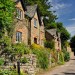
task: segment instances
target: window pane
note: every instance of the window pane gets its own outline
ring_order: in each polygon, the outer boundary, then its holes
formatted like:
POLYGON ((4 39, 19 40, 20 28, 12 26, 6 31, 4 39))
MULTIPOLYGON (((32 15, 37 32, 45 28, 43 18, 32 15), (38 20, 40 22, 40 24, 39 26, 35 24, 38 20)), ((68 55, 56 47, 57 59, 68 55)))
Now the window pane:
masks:
POLYGON ((16 35, 16 41, 21 42, 22 40, 22 32, 17 32, 16 35))
POLYGON ((21 10, 17 8, 16 10, 17 14, 17 18, 20 19, 22 19, 23 14, 21 10))
POLYGON ((34 26, 37 27, 37 19, 34 18, 34 26))

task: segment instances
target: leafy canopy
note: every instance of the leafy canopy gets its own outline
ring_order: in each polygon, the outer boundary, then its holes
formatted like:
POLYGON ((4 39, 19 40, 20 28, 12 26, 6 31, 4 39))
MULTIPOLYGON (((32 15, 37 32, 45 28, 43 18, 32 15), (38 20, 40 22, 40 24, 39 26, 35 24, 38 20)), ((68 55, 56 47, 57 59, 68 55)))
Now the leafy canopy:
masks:
MULTIPOLYGON (((14 5, 15 5, 13 1, 11 0, 0 0, 0 32, 4 33, 4 29, 5 29, 10 32, 11 28, 12 28, 13 17, 14 13, 13 15, 14 9, 14 5)), ((1 35, 2 35, 2 34, 1 33, 1 35)))

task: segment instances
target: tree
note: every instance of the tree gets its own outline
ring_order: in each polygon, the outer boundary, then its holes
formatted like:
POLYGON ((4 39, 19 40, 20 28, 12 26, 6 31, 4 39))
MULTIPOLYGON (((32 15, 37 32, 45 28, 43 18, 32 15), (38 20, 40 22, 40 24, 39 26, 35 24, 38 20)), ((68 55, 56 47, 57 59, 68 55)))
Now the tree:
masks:
POLYGON ((0 36, 1 38, 4 33, 6 29, 9 33, 11 31, 13 19, 14 14, 13 14, 15 6, 14 2, 11 0, 0 0, 0 36))
POLYGON ((70 39, 70 34, 67 30, 63 25, 63 23, 59 22, 56 23, 57 29, 57 31, 61 33, 61 41, 62 47, 66 45, 65 44, 67 41, 68 40, 70 39))
POLYGON ((50 10, 50 9, 52 6, 50 2, 48 1, 50 0, 25 0, 26 5, 32 5, 37 4, 39 8, 40 15, 43 16, 44 20, 44 24, 46 29, 48 28, 49 29, 52 22, 56 22, 55 21, 57 18, 57 16, 53 14, 55 12, 51 11, 50 10))

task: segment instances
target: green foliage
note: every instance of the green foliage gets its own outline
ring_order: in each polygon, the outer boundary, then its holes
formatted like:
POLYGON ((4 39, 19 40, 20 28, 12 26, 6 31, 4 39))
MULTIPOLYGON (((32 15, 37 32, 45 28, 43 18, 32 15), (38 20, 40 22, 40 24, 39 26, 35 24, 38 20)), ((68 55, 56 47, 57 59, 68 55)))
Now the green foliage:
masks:
POLYGON ((41 15, 43 15, 44 16, 49 14, 48 11, 49 8, 51 7, 49 2, 47 1, 49 0, 25 0, 26 5, 32 5, 37 4, 39 8, 41 15))
POLYGON ((63 43, 61 43, 64 47, 65 43, 64 45, 65 41, 66 41, 70 39, 70 35, 66 28, 62 25, 64 24, 60 22, 58 22, 56 23, 58 32, 62 33, 61 34, 61 42, 63 43))
POLYGON ((45 46, 46 48, 55 49, 55 46, 54 41, 45 41, 45 46))
POLYGON ((25 73, 21 70, 20 75, 27 75, 29 74, 25 73))
POLYGON ((4 64, 4 61, 1 57, 0 60, 0 66, 4 64))
POLYGON ((46 29, 50 29, 57 28, 57 26, 55 22, 51 22, 51 24, 47 26, 46 25, 46 29))
POLYGON ((14 53, 21 56, 24 54, 26 54, 30 53, 30 48, 29 48, 23 43, 18 43, 13 45, 14 53))
POLYGON ((49 51, 47 49, 43 48, 35 48, 37 49, 33 48, 32 50, 33 54, 35 54, 36 55, 38 60, 37 59, 38 65, 39 67, 43 69, 44 69, 48 68, 49 64, 49 51))
POLYGON ((55 61, 55 59, 53 58, 51 58, 51 63, 54 63, 55 61))
POLYGON ((23 58, 22 59, 21 57, 20 62, 24 64, 28 62, 26 58, 26 57, 23 58))
POLYGON ((63 50, 64 56, 64 61, 66 61, 66 62, 70 60, 70 53, 65 50, 63 50))
POLYGON ((18 75, 17 72, 17 71, 12 70, 14 71, 4 70, 0 70, 0 75, 18 75))
MULTIPOLYGON (((0 25, 1 29, 0 27, 0 32, 4 32, 4 28, 5 29, 9 32, 8 33, 11 31, 13 20, 14 12, 13 14, 15 6, 15 5, 13 1, 11 0, 0 0, 0 25)), ((1 37, 3 33, 0 35, 0 37, 1 37)))
POLYGON ((57 63, 58 59, 58 54, 56 50, 52 50, 51 53, 51 58, 52 56, 51 61, 57 63))
POLYGON ((1 38, 0 40, 0 44, 2 47, 1 51, 2 50, 1 56, 3 54, 10 55, 12 52, 11 41, 10 37, 6 36, 3 36, 2 40, 1 38))
MULTIPOLYGON (((63 25, 63 23, 59 22, 53 22, 49 23, 47 26, 46 24, 46 29, 51 29, 56 28, 59 33, 60 31, 61 35, 60 34, 61 37, 61 41, 62 47, 65 46, 65 42, 70 39, 70 34, 67 30, 63 25), (50 24, 50 25, 49 26, 49 24, 50 24)), ((48 20, 45 19, 47 25, 48 20)))
POLYGON ((64 56, 63 52, 59 52, 59 59, 58 64, 60 64, 60 65, 64 64, 64 56))
POLYGON ((0 41, 0 46, 3 42, 4 46, 4 47, 12 45, 11 44, 11 40, 9 36, 3 36, 2 40, 1 38, 0 41))
POLYGON ((71 60, 70 59, 70 55, 69 52, 66 52, 64 56, 64 60, 67 61, 71 60))
POLYGON ((50 10, 51 6, 52 7, 51 3, 47 0, 25 0, 26 5, 32 5, 37 4, 39 8, 39 12, 40 14, 39 15, 43 16, 44 20, 45 29, 46 28, 48 28, 49 29, 52 22, 56 22, 55 21, 57 18, 57 16, 53 14, 55 12, 51 11, 50 10))

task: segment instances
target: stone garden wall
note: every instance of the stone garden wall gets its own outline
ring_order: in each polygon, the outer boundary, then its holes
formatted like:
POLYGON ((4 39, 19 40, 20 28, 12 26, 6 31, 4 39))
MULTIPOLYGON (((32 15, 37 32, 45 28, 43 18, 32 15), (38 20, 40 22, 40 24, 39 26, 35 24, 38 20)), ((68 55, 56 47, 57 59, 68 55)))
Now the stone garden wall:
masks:
POLYGON ((35 55, 33 54, 28 54, 30 55, 25 55, 26 59, 27 57, 28 62, 26 64, 22 64, 20 67, 22 71, 23 69, 23 71, 28 73, 28 75, 35 75, 36 71, 36 66, 37 60, 35 55))

